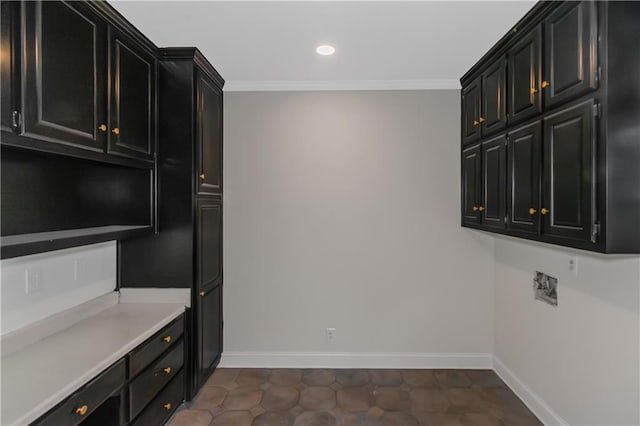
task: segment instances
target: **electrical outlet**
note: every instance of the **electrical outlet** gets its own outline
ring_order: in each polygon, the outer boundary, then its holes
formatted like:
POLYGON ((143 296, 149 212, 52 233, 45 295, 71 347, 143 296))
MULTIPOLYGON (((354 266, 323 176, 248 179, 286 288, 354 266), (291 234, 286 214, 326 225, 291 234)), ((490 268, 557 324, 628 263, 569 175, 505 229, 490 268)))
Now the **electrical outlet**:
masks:
POLYGON ((573 274, 577 276, 578 274, 578 257, 576 256, 570 256, 568 262, 568 267, 569 271, 573 272, 573 274))
POLYGON ((43 291, 42 273, 40 268, 30 268, 25 271, 25 294, 31 295, 39 293, 43 291))
POLYGON ((332 342, 334 341, 336 329, 334 328, 327 328, 326 331, 327 342, 332 342))

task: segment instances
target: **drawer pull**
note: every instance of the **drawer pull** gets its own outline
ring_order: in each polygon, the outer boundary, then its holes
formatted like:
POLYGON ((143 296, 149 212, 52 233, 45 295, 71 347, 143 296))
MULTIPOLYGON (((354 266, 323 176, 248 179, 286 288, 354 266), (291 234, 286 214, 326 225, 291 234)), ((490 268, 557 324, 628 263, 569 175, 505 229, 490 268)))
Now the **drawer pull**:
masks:
POLYGON ((102 125, 98 126, 98 129, 103 132, 106 132, 107 128, 108 127, 104 124, 100 124, 102 125))
POLYGON ((170 335, 169 336, 165 336, 163 339, 164 342, 166 343, 170 343, 172 339, 170 335))
POLYGON ((88 407, 87 405, 83 405, 75 410, 75 412, 81 416, 83 416, 87 413, 88 409, 88 407))
POLYGON ((481 212, 485 210, 485 207, 481 206, 480 207, 479 205, 478 210, 481 212))
POLYGON ((163 372, 168 375, 169 374, 170 374, 172 369, 170 368, 172 367, 167 367, 163 369, 163 372))
POLYGON ((116 127, 117 128, 112 129, 112 133, 116 135, 119 135, 120 133, 120 129, 116 127))
POLYGON ((472 209, 474 212, 478 211, 478 207, 477 206, 473 206, 472 209))
POLYGON ((550 86, 550 83, 546 81, 544 81, 541 83, 541 87, 544 89, 550 86))
POLYGON ((202 297, 204 297, 206 293, 203 291, 202 291, 198 294, 202 297))
POLYGON ((543 215, 547 215, 545 214, 549 213, 549 210, 545 208, 542 208, 541 210, 541 214, 543 215))
POLYGON ((199 177, 202 181, 203 180, 205 179, 205 174, 203 173, 204 174, 200 174, 199 177))
POLYGON ((167 403, 163 405, 163 408, 167 409, 165 410, 170 410, 172 406, 172 404, 171 403, 167 403))
POLYGON ((536 213, 538 211, 534 208, 530 208, 529 210, 529 214, 532 215, 536 213))

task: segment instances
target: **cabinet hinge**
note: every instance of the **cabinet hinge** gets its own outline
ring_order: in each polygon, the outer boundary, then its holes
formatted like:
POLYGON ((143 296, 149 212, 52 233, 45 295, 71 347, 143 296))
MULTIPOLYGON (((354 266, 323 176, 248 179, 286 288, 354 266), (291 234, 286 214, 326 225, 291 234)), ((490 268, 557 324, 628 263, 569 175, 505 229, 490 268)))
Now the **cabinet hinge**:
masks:
POLYGON ((600 222, 597 222, 592 225, 591 240, 591 242, 594 243, 596 242, 597 238, 600 234, 600 228, 601 230, 600 222))
POLYGON ((597 118, 600 118, 601 116, 601 104, 599 103, 597 103, 593 105, 593 116, 597 118))
POLYGON ((595 76, 596 82, 600 82, 602 77, 602 69, 599 65, 596 70, 595 76))
POLYGON ((21 113, 15 110, 13 111, 12 112, 12 126, 17 129, 18 128, 20 127, 21 123, 21 113))

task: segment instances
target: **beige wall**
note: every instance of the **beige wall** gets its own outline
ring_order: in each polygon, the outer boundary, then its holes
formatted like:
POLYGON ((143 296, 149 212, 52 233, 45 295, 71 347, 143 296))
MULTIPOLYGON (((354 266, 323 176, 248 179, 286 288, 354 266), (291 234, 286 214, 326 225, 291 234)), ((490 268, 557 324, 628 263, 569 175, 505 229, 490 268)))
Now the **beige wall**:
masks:
POLYGON ((450 91, 225 93, 224 275, 225 357, 222 364, 335 365, 470 365, 489 362, 492 350, 493 274, 493 238, 459 227, 459 91, 450 91), (335 342, 327 343, 326 327, 336 327, 335 342))

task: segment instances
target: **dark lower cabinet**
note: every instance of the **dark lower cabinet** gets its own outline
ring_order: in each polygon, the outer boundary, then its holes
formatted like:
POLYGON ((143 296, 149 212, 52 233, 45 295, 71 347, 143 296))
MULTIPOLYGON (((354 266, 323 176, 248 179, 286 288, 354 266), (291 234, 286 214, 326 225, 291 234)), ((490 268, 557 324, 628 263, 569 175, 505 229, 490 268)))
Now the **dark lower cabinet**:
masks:
POLYGON ((110 98, 110 131, 108 137, 108 152, 152 161, 155 145, 155 90, 156 60, 153 53, 138 47, 118 30, 112 28, 110 32, 111 66, 110 74, 112 80, 110 98))
POLYGON ((463 224, 479 224, 481 220, 480 205, 481 207, 481 183, 482 179, 481 160, 481 146, 474 146, 474 147, 464 150, 462 156, 462 174, 461 178, 462 186, 462 220, 463 224))
POLYGON ((564 2, 559 6, 544 20, 545 34, 545 79, 544 98, 546 107, 551 107, 567 101, 596 88, 597 48, 598 29, 597 22, 596 2, 590 1, 564 2))
POLYGON ((480 139, 481 135, 481 129, 479 120, 481 116, 481 78, 478 77, 462 88, 462 136, 463 144, 467 144, 480 139))
POLYGON ((207 290, 201 290, 196 308, 198 319, 196 328, 197 328, 199 346, 197 360, 197 371, 199 386, 203 386, 206 381, 219 361, 222 351, 222 284, 220 283, 207 290))
POLYGON ((493 134, 505 128, 507 123, 506 78, 507 63, 506 58, 500 58, 490 65, 482 74, 482 113, 480 119, 482 133, 483 137, 493 134))
POLYGON ((542 95, 540 87, 542 68, 542 50, 541 29, 539 24, 527 34, 513 47, 508 51, 509 109, 509 125, 515 124, 540 113, 542 109, 542 95))
POLYGON ((102 152, 106 135, 106 86, 107 80, 106 65, 107 27, 104 21, 81 2, 36 1, 22 3, 23 13, 23 62, 24 66, 22 78, 22 135, 59 144, 73 145, 102 152))
POLYGON ((589 100, 544 118, 543 181, 542 204, 540 211, 543 218, 542 225, 542 235, 594 242, 596 235, 592 233, 594 225, 595 179, 595 154, 593 121, 594 105, 593 100, 589 100))
POLYGON ((517 129, 509 133, 507 149, 508 154, 507 169, 507 196, 508 216, 507 225, 510 229, 534 233, 539 233, 540 203, 541 138, 542 126, 540 120, 533 123, 517 129))
POLYGON ((503 135, 483 143, 481 147, 482 157, 482 202, 479 207, 482 223, 484 227, 503 229, 505 226, 505 197, 506 175, 506 137, 503 135))

